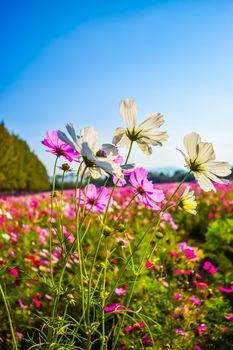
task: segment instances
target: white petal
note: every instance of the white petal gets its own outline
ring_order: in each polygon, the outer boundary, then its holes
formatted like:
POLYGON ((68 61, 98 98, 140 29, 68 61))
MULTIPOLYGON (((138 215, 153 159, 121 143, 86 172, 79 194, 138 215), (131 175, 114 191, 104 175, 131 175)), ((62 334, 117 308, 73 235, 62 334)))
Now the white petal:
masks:
POLYGON ((112 161, 104 160, 95 159, 95 164, 106 172, 106 173, 117 176, 122 178, 123 176, 122 171, 120 165, 112 161))
POLYGON ((117 127, 114 133, 112 143, 115 145, 119 143, 124 135, 125 135, 125 129, 123 128, 118 127, 118 129, 117 127))
POLYGON ((111 144, 102 144, 101 149, 101 151, 102 149, 105 153, 106 151, 107 157, 116 157, 118 154, 118 148, 115 146, 111 144))
POLYGON ((195 132, 193 132, 184 136, 184 145, 190 158, 192 159, 197 157, 197 144, 201 142, 201 140, 200 135, 195 132))
POLYGON ((102 173, 100 168, 96 167, 91 167, 90 169, 89 167, 90 175, 95 179, 97 179, 102 176, 102 173))
POLYGON ((94 156, 93 158, 93 153, 89 146, 86 142, 83 142, 81 145, 81 147, 80 152, 82 156, 86 158, 92 162, 96 161, 95 160, 94 156))
POLYGON ((194 175, 198 182, 201 188, 206 192, 213 190, 215 193, 216 191, 216 190, 214 186, 210 180, 205 174, 201 173, 194 173, 194 175))
POLYGON ((129 148, 131 143, 130 139, 129 139, 125 133, 124 134, 118 143, 119 146, 129 148))
POLYGON ((128 129, 131 131, 136 125, 136 116, 137 114, 135 101, 130 99, 125 99, 120 102, 120 113, 126 125, 127 129, 128 129))
POLYGON ((75 150, 79 151, 79 149, 76 144, 75 144, 69 139, 65 133, 59 130, 58 129, 58 133, 57 134, 59 139, 61 140, 72 147, 75 150))
POLYGON ((93 127, 85 127, 87 128, 82 128, 80 131, 80 138, 78 142, 81 144, 83 143, 87 143, 92 151, 93 153, 97 152, 99 148, 98 145, 99 141, 98 138, 98 134, 95 128, 93 127))
POLYGON ((187 164, 189 164, 189 160, 182 150, 178 149, 177 149, 182 155, 184 158, 187 164))
POLYGON ((152 147, 150 147, 147 143, 140 141, 136 141, 138 145, 143 152, 143 153, 147 155, 151 155, 152 153, 152 147))
POLYGON ((224 184, 228 184, 229 182, 229 180, 217 177, 217 176, 210 172, 206 171, 204 173, 208 178, 217 183, 224 184))
POLYGON ((66 128, 72 139, 74 143, 77 143, 78 138, 75 131, 74 126, 72 123, 68 123, 66 126, 66 128))
POLYGON ((202 164, 206 162, 208 162, 215 159, 215 155, 214 151, 213 146, 211 143, 201 142, 197 145, 197 160, 202 164))
POLYGON ((159 128, 164 122, 164 120, 163 115, 162 115, 159 113, 153 113, 146 117, 146 118, 137 128, 138 130, 147 131, 151 130, 155 128, 159 128))
POLYGON ((145 131, 141 131, 143 132, 139 135, 143 138, 140 139, 141 141, 151 145, 157 146, 155 145, 162 145, 162 141, 166 141, 168 137, 167 133, 165 132, 161 132, 145 131))
POLYGON ((225 162, 210 162, 203 164, 203 165, 206 171, 208 171, 218 176, 223 177, 227 176, 231 174, 231 167, 229 163, 225 162))

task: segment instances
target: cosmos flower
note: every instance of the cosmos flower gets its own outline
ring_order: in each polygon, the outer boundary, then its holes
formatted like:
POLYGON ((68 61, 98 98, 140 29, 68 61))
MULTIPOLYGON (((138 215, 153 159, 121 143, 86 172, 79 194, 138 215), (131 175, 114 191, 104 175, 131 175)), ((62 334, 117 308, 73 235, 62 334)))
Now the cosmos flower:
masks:
POLYGON ((58 138, 58 132, 57 130, 53 130, 50 135, 48 134, 50 133, 46 132, 46 137, 42 142, 42 144, 48 147, 49 149, 45 151, 52 153, 58 157, 63 156, 69 161, 75 160, 78 161, 78 157, 79 153, 76 151, 69 145, 58 138))
POLYGON ((80 206, 84 206, 84 202, 86 206, 86 208, 89 212, 90 210, 96 213, 97 212, 101 212, 105 211, 106 207, 107 207, 110 196, 110 195, 107 188, 103 187, 97 188, 94 184, 90 184, 87 188, 85 187, 82 191, 82 193, 80 199, 80 206))
POLYGON ((139 126, 136 126, 136 118, 137 114, 136 105, 134 101, 130 99, 125 99, 120 102, 120 113, 123 120, 126 126, 126 129, 119 127, 115 130, 113 140, 113 144, 119 144, 120 146, 129 148, 131 143, 132 142, 136 141, 138 145, 141 149, 146 155, 150 155, 152 152, 152 146, 162 145, 162 141, 166 141, 168 136, 166 132, 153 131, 160 127, 164 122, 163 116, 159 113, 153 113, 148 116, 139 126))
POLYGON ((123 284, 118 288, 115 288, 115 293, 119 296, 123 296, 121 295, 125 294, 126 290, 126 286, 127 285, 123 284))
POLYGON ((196 211, 197 203, 195 199, 194 191, 189 191, 190 189, 190 187, 186 187, 183 193, 180 198, 179 205, 183 210, 192 214, 196 215, 197 212, 196 211))
POLYGON ((193 172, 196 179, 202 189, 207 192, 213 190, 216 192, 216 190, 212 182, 213 181, 222 184, 226 184, 230 181, 221 178, 231 174, 230 164, 226 162, 215 162, 215 155, 212 143, 202 142, 199 133, 193 132, 184 136, 184 145, 187 151, 188 157, 180 150, 179 150, 184 157, 187 165, 185 166, 193 172))
POLYGON ((158 190, 154 189, 153 183, 147 179, 147 171, 143 168, 136 168, 131 172, 129 181, 131 185, 132 185, 134 189, 134 193, 137 194, 137 198, 146 206, 159 211, 160 207, 154 203, 159 203, 163 201, 165 197, 165 196, 162 190, 158 190))
POLYGON ((79 152, 82 158, 83 162, 81 169, 81 174, 86 168, 88 171, 84 173, 87 177, 89 174, 96 179, 104 175, 108 174, 116 176, 119 178, 123 178, 122 170, 121 166, 117 163, 114 160, 118 154, 118 148, 111 144, 103 144, 99 146, 98 134, 94 127, 88 127, 80 129, 80 136, 76 135, 76 133, 73 124, 69 123, 66 127, 71 139, 62 131, 58 131, 58 137, 63 141, 70 145, 73 149, 79 152))
POLYGON ((124 308, 121 304, 117 303, 107 306, 104 307, 104 311, 107 312, 115 312, 124 310, 124 308))

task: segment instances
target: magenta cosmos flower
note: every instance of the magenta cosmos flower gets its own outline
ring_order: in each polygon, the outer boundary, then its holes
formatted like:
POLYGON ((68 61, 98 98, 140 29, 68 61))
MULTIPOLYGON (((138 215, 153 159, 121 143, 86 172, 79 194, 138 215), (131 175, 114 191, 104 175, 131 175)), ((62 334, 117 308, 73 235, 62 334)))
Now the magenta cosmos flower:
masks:
POLYGON ((78 159, 79 153, 77 152, 70 146, 59 139, 57 134, 58 132, 57 130, 53 130, 50 135, 48 134, 50 133, 46 132, 46 137, 42 142, 42 144, 48 147, 49 149, 45 151, 52 153, 58 157, 63 156, 69 161, 75 160, 78 161, 78 159))
POLYGON ((153 183, 147 179, 148 172, 143 168, 136 168, 135 170, 131 172, 129 181, 134 188, 134 193, 137 194, 138 199, 146 206, 159 211, 160 207, 154 203, 158 203, 163 201, 165 197, 163 191, 154 189, 153 183))
POLYGON ((92 184, 90 184, 87 189, 86 186, 82 191, 82 193, 80 199, 80 205, 82 206, 86 205, 86 209, 89 211, 98 212, 104 212, 107 207, 110 196, 107 188, 104 187, 96 188, 96 186, 92 184), (86 196, 86 201, 85 199, 86 196))

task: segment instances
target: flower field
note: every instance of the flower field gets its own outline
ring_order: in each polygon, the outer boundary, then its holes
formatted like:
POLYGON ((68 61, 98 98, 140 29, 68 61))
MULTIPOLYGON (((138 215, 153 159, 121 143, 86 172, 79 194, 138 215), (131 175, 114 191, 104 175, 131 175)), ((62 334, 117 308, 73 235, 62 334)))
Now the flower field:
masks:
MULTIPOLYGON (((96 258, 95 265, 91 278, 90 312, 91 328, 91 340, 93 349, 101 349, 100 336, 103 324, 108 338, 107 347, 119 349, 232 349, 232 330, 233 315, 231 309, 233 290, 232 280, 233 232, 232 206, 233 200, 232 192, 233 183, 227 185, 218 185, 216 193, 203 193, 196 184, 192 185, 198 199, 198 214, 195 216, 174 207, 162 216, 158 232, 150 225, 155 221, 157 212, 146 207, 137 200, 128 205, 134 194, 132 188, 128 187, 116 189, 111 204, 110 213, 96 258), (144 238, 136 252, 131 254, 144 235, 144 238), (104 286, 102 278, 105 270, 106 277, 104 286), (144 234, 149 227, 148 234, 144 234)), ((97 246, 103 219, 102 211, 92 211, 81 226, 82 239, 81 244, 83 249, 81 259, 76 241, 76 212, 74 191, 66 191, 63 195, 58 193, 54 200, 51 217, 51 196, 47 193, 18 197, 1 198, 1 243, 0 248, 1 284, 11 315, 18 349, 45 349, 52 315, 55 322, 51 325, 53 333, 54 349, 83 349, 86 341, 85 324, 82 320, 82 292, 87 302, 88 296, 90 271, 97 246), (51 228, 52 262, 49 253, 50 224, 51 228), (85 259, 85 266, 80 277, 80 260, 85 259), (62 284, 58 284, 62 272, 62 284), (67 254, 73 246, 72 254, 67 254), (54 302, 56 298, 56 307, 54 312, 54 302)), ((1 308, 1 349, 11 349, 12 339, 7 313, 1 308)), ((177 184, 155 186, 164 193, 164 204, 177 184)), ((103 204, 107 194, 102 199, 103 204)))
POLYGON ((99 144, 98 134, 94 127, 81 128, 79 136, 70 122, 66 127, 68 134, 57 130, 47 133, 42 143, 55 158, 51 192, 17 197, 1 197, 0 202, 0 296, 1 300, 0 321, 0 349, 90 350, 171 349, 201 350, 214 349, 226 350, 233 349, 232 306, 233 285, 232 281, 233 233, 233 183, 224 178, 232 173, 228 162, 216 162, 213 144, 201 141, 199 133, 193 132, 184 136, 185 153, 180 150, 188 170, 180 183, 158 185, 149 180, 147 170, 129 163, 133 143, 148 157, 152 152, 152 146, 161 146, 168 136, 166 132, 156 130, 165 122, 161 113, 153 113, 137 126, 136 117, 136 105, 133 100, 127 99, 120 102, 120 113, 126 126, 116 128, 111 144, 99 144), (60 156, 72 163, 76 173, 75 190, 64 191, 65 176, 71 170, 68 163, 61 164, 62 176, 60 190, 56 192, 56 175, 60 156), (128 148, 128 153, 125 159, 120 155, 117 145, 128 148), (197 181, 187 185, 185 181, 192 172, 197 181), (98 188, 95 181, 105 175, 104 185, 98 188))

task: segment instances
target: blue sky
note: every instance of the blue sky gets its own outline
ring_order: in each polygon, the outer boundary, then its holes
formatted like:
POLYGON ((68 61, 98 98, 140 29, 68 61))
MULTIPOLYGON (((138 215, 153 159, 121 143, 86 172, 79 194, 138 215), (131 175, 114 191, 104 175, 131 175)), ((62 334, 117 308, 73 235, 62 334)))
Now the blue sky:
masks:
POLYGON ((130 97, 136 100, 138 107, 138 118, 140 122, 149 112, 159 112, 165 115, 165 123, 161 129, 168 132, 169 139, 162 148, 156 147, 151 157, 145 157, 135 144, 131 158, 137 165, 153 168, 165 166, 183 167, 183 160, 175 147, 182 148, 183 137, 187 132, 196 131, 200 133, 204 141, 214 142, 217 160, 233 162, 232 142, 233 124, 233 2, 225 0, 220 1, 210 0, 155 1, 143 0, 125 1, 121 0, 113 1, 16 1, 10 0, 0 4, 0 37, 1 41, 0 70, 0 120, 4 120, 7 128, 25 139, 43 162, 51 174, 54 157, 46 152, 41 142, 46 131, 57 129, 64 129, 67 122, 73 122, 78 130, 82 127, 92 125, 98 129, 102 143, 111 141, 115 127, 123 125, 118 110, 119 100, 130 97))

